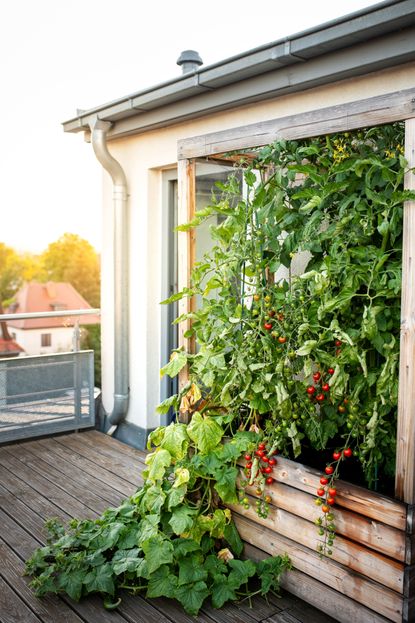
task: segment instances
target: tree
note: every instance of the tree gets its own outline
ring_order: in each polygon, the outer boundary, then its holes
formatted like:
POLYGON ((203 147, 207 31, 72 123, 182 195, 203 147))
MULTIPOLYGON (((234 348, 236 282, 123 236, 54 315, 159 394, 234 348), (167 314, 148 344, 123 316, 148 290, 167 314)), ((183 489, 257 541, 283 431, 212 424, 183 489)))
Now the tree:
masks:
POLYGON ((12 248, 1 242, 0 243, 0 302, 6 303, 7 300, 13 297, 23 282, 23 264, 20 257, 12 248))
POLYGON ((94 307, 100 307, 100 263, 98 254, 89 242, 75 234, 65 233, 55 242, 49 244, 45 252, 40 256, 47 280, 68 282, 94 307))

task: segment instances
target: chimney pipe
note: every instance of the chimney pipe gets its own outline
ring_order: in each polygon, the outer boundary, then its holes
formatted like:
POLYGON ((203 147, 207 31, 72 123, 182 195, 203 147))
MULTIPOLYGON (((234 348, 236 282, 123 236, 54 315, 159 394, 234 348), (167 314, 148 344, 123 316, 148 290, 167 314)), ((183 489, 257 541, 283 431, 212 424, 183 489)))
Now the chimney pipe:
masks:
POLYGON ((182 73, 185 74, 196 71, 199 66, 203 64, 203 62, 200 56, 197 51, 191 50, 184 50, 180 55, 176 63, 182 68, 182 73))

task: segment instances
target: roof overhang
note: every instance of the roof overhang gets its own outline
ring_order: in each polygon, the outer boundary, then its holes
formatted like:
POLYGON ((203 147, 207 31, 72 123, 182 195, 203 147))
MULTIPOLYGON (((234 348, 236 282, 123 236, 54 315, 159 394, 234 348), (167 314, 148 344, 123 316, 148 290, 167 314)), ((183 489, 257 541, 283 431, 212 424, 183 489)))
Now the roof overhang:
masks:
POLYGON ((158 85, 86 111, 79 112, 78 116, 63 123, 65 132, 89 131, 89 123, 97 118, 114 123, 108 138, 115 138, 145 131, 257 101, 263 100, 403 64, 415 60, 415 4, 413 0, 388 0, 357 12, 308 30, 257 48, 158 85))

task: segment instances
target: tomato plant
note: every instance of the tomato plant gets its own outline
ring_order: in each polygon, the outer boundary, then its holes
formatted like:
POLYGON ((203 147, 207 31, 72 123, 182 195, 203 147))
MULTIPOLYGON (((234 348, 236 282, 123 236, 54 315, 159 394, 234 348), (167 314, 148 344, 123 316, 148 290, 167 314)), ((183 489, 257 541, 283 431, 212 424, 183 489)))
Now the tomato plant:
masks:
POLYGON ((219 225, 212 227, 213 248, 193 270, 191 288, 173 297, 198 295, 201 305, 189 314, 193 326, 188 334, 194 336, 200 348, 196 354, 183 355, 183 365, 188 362, 192 380, 202 388, 207 401, 226 410, 236 427, 263 431, 270 443, 294 459, 307 449, 311 452, 351 446, 368 487, 376 488, 394 474, 396 435, 397 394, 400 318, 402 223, 402 203, 415 195, 402 187, 406 165, 402 150, 403 124, 395 124, 300 141, 281 140, 261 150, 252 164, 241 166, 247 194, 241 197, 237 171, 225 184, 219 184, 216 200, 189 224, 178 228, 186 231, 216 212, 223 217, 219 225))

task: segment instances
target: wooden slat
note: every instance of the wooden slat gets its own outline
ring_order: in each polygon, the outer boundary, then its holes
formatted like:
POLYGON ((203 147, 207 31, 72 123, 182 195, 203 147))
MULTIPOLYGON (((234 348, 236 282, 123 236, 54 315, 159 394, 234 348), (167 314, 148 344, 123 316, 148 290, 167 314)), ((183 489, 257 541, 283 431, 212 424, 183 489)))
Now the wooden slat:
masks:
POLYGON ((415 88, 400 91, 342 104, 239 127, 182 140, 178 142, 178 160, 220 154, 230 151, 260 147, 271 143, 278 139, 299 139, 368 126, 372 126, 410 118, 415 116, 415 88))
POLYGON ((0 448, 0 464, 7 469, 11 469, 14 475, 24 482, 30 481, 31 486, 35 491, 51 501, 59 508, 69 514, 74 514, 80 517, 95 517, 96 511, 90 505, 83 504, 77 499, 66 492, 62 488, 58 487, 11 455, 4 448, 0 448))
POLYGON ((56 484, 64 483, 63 488, 74 496, 78 496, 80 488, 87 493, 92 503, 96 504, 96 508, 104 508, 109 505, 119 505, 121 498, 120 493, 97 479, 93 476, 84 472, 77 466, 68 462, 61 456, 60 458, 46 448, 40 446, 35 442, 25 442, 22 444, 17 444, 12 453, 24 463, 39 473, 45 475, 47 479, 56 484))
MULTIPOLYGON (((147 452, 128 445, 116 439, 111 436, 96 430, 91 430, 89 431, 85 431, 85 435, 83 433, 75 433, 74 436, 78 438, 82 443, 86 444, 90 447, 97 449, 97 448, 107 456, 115 457, 123 461, 132 468, 135 462, 145 464, 145 460, 147 452)), ((65 436, 56 438, 58 442, 61 438, 63 441, 69 436, 65 435, 65 436)))
MULTIPOLYGON (((403 565, 393 560, 368 549, 361 545, 341 536, 336 536, 331 559, 349 568, 352 573, 356 572, 394 590, 398 593, 403 593, 403 565)), ((271 507, 267 519, 258 517, 253 502, 248 510, 240 506, 229 506, 233 511, 251 521, 252 530, 257 534, 261 534, 262 527, 267 527, 275 533, 276 537, 280 535, 289 538, 294 538, 298 544, 308 548, 314 555, 321 538, 318 534, 317 528, 313 523, 279 508, 271 507)))
POLYGON ((76 492, 81 487, 88 490, 110 505, 118 505, 120 502, 120 492, 100 480, 93 475, 85 471, 79 466, 67 460, 62 453, 60 456, 51 451, 46 447, 33 440, 33 442, 24 443, 24 448, 25 456, 38 463, 40 471, 43 466, 47 466, 49 479, 53 473, 55 483, 58 478, 64 481, 70 480, 74 483, 76 492))
POLYGON ((27 577, 23 577, 25 566, 22 560, 0 539, 0 559, 1 561, 0 574, 17 593, 23 598, 25 602, 31 609, 45 623, 83 623, 82 619, 64 602, 53 595, 48 595, 41 599, 36 598, 33 591, 28 585, 29 581, 27 577))
MULTIPOLYGON (((340 480, 335 484, 338 491, 336 498, 337 505, 400 530, 406 530, 406 508, 405 504, 364 488, 340 480)), ((274 469, 273 475, 276 480, 312 494, 319 488, 319 482, 322 472, 288 459, 279 456, 278 464, 274 469)))
MULTIPOLYGON (((319 581, 296 569, 294 569, 285 573, 281 579, 281 586, 287 590, 292 594, 304 600, 323 611, 340 623, 388 623, 389 619, 385 618, 379 614, 354 601, 328 586, 322 585, 319 581)), ((268 555, 259 549, 248 544, 245 548, 245 553, 247 557, 256 560, 260 560, 268 555)))
MULTIPOLYGON (((410 504, 415 503, 415 290, 414 286, 415 280, 415 201, 407 201, 404 206, 403 227, 401 327, 398 413, 395 495, 400 499, 410 504)), ((411 169, 415 166, 415 119, 410 119, 405 122, 405 156, 411 169)), ((409 170, 405 176, 405 187, 415 191, 415 174, 409 170)))
POLYGON ((56 439, 59 444, 62 444, 74 451, 91 460, 98 466, 96 467, 113 473, 129 482, 138 486, 142 484, 143 480, 140 473, 144 466, 139 461, 135 467, 126 458, 122 458, 120 455, 112 456, 108 454, 105 447, 99 447, 97 444, 91 445, 86 444, 81 438, 81 434, 74 434, 62 437, 56 439))
POLYGON ((39 623, 39 619, 25 604, 19 597, 0 576, 0 614, 2 623, 39 623))
POLYGON ((46 440, 38 440, 38 445, 41 449, 47 447, 51 456, 62 457, 69 463, 81 468, 85 474, 89 474, 97 478, 99 482, 111 487, 116 491, 126 496, 132 495, 136 489, 136 486, 120 478, 116 475, 105 470, 98 470, 96 464, 88 458, 85 457, 61 444, 56 443, 54 439, 50 438, 46 440))
MULTIPOLYGON (((344 509, 337 505, 332 508, 335 515, 336 533, 387 556, 401 562, 405 561, 406 541, 405 532, 344 509)), ((271 485, 267 486, 267 490, 272 498, 271 505, 288 511, 313 523, 321 514, 321 509, 314 504, 315 496, 279 482, 275 482, 271 485)), ((246 491, 251 495, 258 497, 255 493, 255 487, 247 487, 246 491)))
MULTIPOLYGON (((178 163, 178 225, 188 223, 193 217, 195 212, 195 200, 196 166, 194 161, 190 160, 183 160, 178 163)), ((195 232, 193 228, 190 231, 184 232, 179 231, 177 235, 178 257, 178 291, 190 286, 190 274, 195 261, 195 232)), ((190 321, 179 323, 178 330, 178 347, 183 349, 187 352, 194 352, 194 340, 184 337, 184 333, 190 328, 190 321)), ((185 297, 178 302, 178 316, 191 311, 193 304, 192 298, 185 297)), ((181 372, 179 376, 179 387, 181 390, 188 381, 188 371, 185 367, 181 372)))
MULTIPOLYGON (((315 593, 309 595, 305 592, 297 593, 298 584, 291 571, 287 573, 281 584, 286 589, 317 607, 324 610, 331 616, 346 623, 353 621, 376 622, 388 620, 400 623, 402 615, 402 596, 366 578, 362 577, 334 561, 325 557, 321 558, 318 554, 300 545, 293 540, 276 535, 273 530, 256 525, 241 516, 235 515, 235 522, 243 540, 255 548, 245 547, 245 555, 250 558, 255 558, 255 550, 257 549, 272 555, 288 554, 297 573, 301 572, 300 577, 305 586, 312 584, 315 593), (341 614, 335 605, 342 603, 344 609, 341 614)), ((292 535, 297 536, 294 525, 292 535)))

